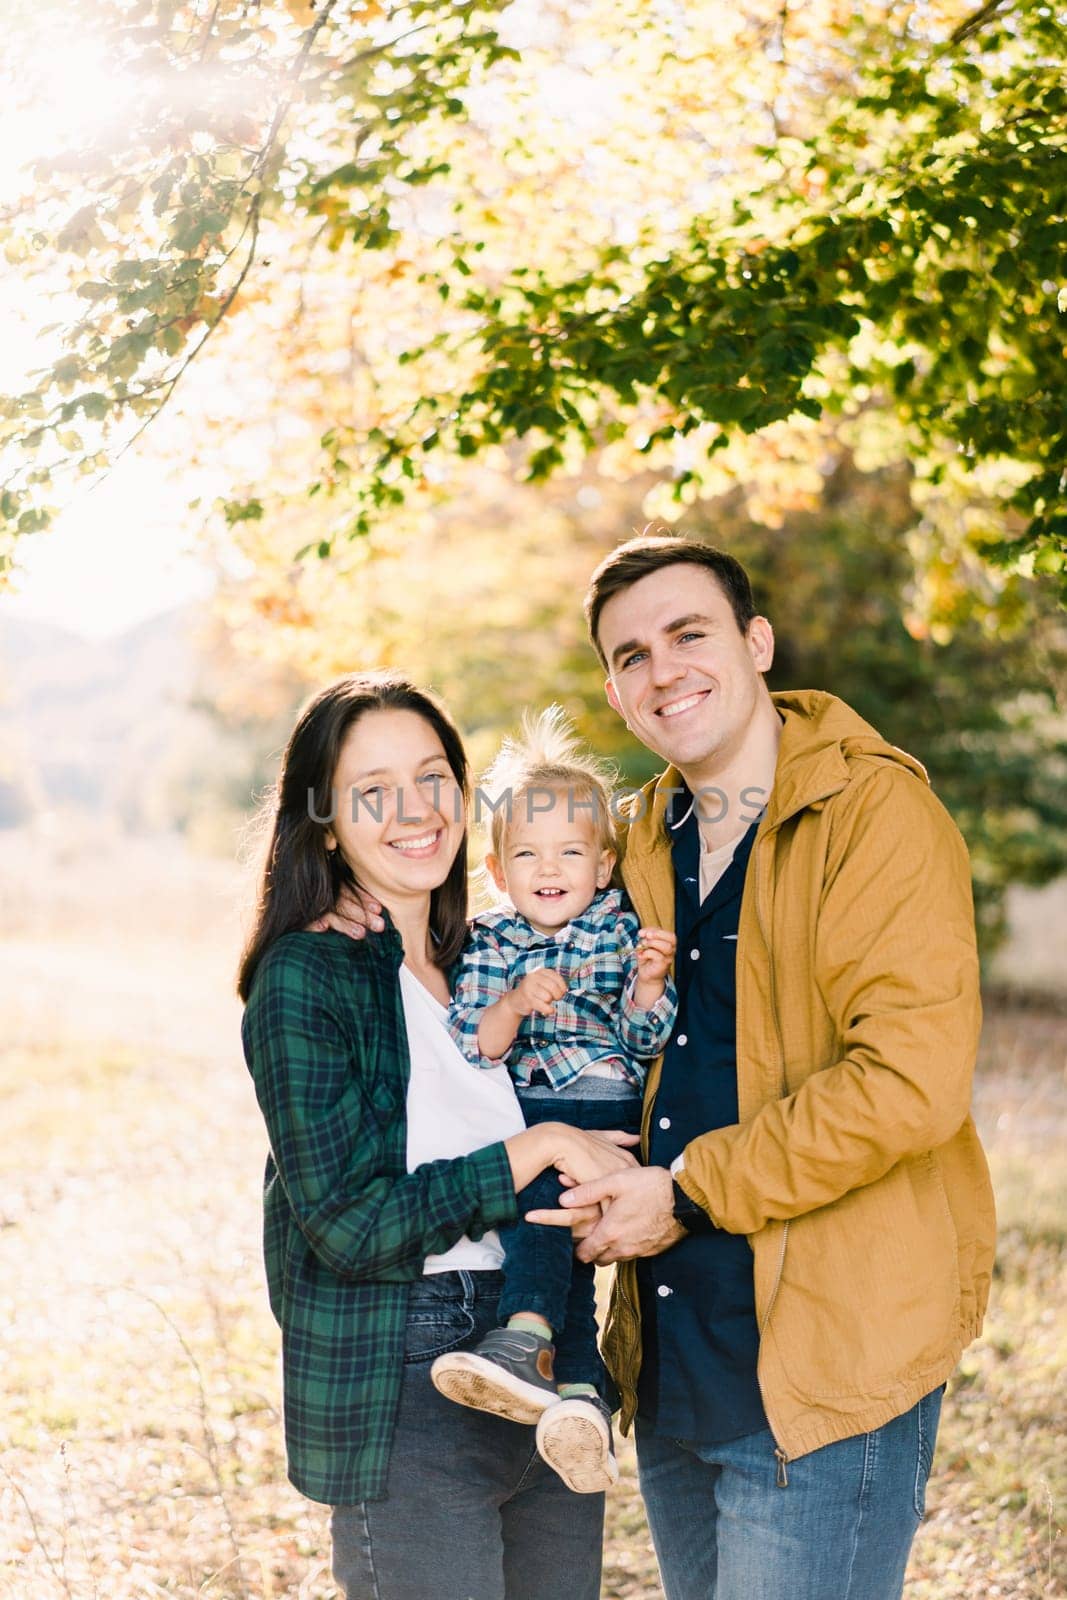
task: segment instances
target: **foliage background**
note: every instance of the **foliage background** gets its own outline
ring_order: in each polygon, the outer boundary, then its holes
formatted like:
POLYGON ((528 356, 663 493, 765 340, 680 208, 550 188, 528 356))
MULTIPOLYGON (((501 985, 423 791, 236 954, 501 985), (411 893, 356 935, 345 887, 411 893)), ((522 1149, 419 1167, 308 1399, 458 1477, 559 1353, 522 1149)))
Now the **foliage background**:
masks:
MULTIPOLYGON (((575 602, 602 551, 655 516, 747 556, 782 641, 775 681, 832 688, 923 759, 970 842, 986 949, 1002 937, 1004 886, 1048 881, 1067 863, 1063 583, 1065 128, 1062 15, 1049 3, 790 0, 654 0, 359 0, 111 0, 21 0, 5 68, 16 105, 47 95, 56 61, 77 55, 83 115, 42 134, 0 217, 0 239, 33 309, 51 307, 33 371, 0 402, 6 570, 24 541, 46 536, 52 505, 136 447, 172 464, 171 495, 205 472, 222 491, 189 511, 218 575, 219 609, 205 674, 223 723, 277 719, 279 673, 297 688, 367 663, 399 664, 445 691, 483 758, 523 705, 559 698, 632 779, 650 770, 605 710, 575 602), (262 704, 250 684, 239 713, 225 686, 238 657, 261 664, 262 704)), ((233 804, 209 782, 204 805, 233 804)))

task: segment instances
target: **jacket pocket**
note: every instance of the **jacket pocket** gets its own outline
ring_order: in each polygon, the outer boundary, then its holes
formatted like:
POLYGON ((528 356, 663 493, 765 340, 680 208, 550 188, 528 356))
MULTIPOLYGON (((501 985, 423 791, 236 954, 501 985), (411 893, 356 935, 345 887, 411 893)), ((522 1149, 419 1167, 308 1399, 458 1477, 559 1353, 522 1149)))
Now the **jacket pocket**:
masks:
POLYGON ((961 1315, 957 1237, 934 1155, 924 1154, 900 1162, 881 1179, 791 1223, 777 1300, 769 1321, 781 1362, 797 1391, 813 1400, 852 1396, 872 1400, 941 1363, 956 1345, 961 1315))

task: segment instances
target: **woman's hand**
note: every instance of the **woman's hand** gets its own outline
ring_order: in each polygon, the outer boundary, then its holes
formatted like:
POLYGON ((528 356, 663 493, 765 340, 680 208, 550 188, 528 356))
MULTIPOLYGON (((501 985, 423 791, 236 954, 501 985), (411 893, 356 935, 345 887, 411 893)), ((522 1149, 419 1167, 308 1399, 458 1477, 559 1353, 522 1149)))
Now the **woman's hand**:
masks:
POLYGON ((339 894, 334 909, 308 925, 304 931, 319 932, 330 930, 342 932, 355 939, 362 939, 368 931, 379 932, 384 930, 385 924, 380 914, 382 909, 380 903, 370 896, 361 896, 344 885, 339 894))
POLYGON ((578 1183, 590 1181, 636 1166, 637 1162, 624 1146, 639 1143, 639 1136, 618 1131, 591 1133, 557 1122, 546 1122, 526 1129, 506 1140, 505 1145, 511 1165, 516 1192, 524 1188, 545 1169, 553 1167, 578 1183))
POLYGON ((625 1133, 620 1130, 593 1132, 577 1129, 561 1124, 564 1140, 564 1147, 553 1163, 562 1176, 573 1184, 585 1183, 631 1168, 639 1166, 636 1157, 625 1147, 639 1143, 639 1135, 625 1133))

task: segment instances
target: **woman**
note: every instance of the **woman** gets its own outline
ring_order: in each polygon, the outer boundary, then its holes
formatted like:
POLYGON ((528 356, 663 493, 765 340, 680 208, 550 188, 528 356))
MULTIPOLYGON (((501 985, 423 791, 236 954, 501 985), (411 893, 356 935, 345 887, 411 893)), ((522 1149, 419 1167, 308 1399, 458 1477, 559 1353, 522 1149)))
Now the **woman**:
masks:
POLYGON ((466 937, 466 759, 458 733, 434 699, 399 678, 377 676, 340 679, 305 707, 285 752, 257 920, 239 971, 244 1048, 271 1142, 265 1182, 265 1247, 271 1307, 282 1329, 285 1427, 290 1478, 307 1496, 332 1506, 333 1573, 350 1600, 594 1600, 599 1593, 603 1495, 574 1496, 536 1454, 533 1429, 448 1403, 429 1383, 429 1365, 443 1352, 476 1344, 494 1324, 502 1253, 495 1229, 516 1219, 516 1192, 551 1165, 580 1181, 633 1163, 612 1139, 551 1123, 526 1130, 505 1070, 480 1071, 466 1063, 443 1026, 451 970, 466 937), (382 905, 386 932, 358 943, 338 933, 303 931, 332 907, 343 887, 372 896, 382 905))

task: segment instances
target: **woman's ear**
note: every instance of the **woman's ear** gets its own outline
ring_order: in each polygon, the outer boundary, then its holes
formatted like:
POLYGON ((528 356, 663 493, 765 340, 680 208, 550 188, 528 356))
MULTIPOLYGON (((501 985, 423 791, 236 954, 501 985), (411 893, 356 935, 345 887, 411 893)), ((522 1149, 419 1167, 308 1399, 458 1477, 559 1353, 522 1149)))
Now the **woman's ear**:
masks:
POLYGON ((507 890, 502 864, 496 854, 490 853, 485 856, 485 868, 500 894, 506 894, 507 890))
POLYGON ((338 843, 332 828, 328 827, 325 830, 324 839, 325 847, 328 854, 334 853, 338 847, 338 843))
POLYGON ((611 849, 606 849, 601 852, 596 875, 596 884, 599 889, 605 889, 610 882, 616 859, 616 852, 611 849))

